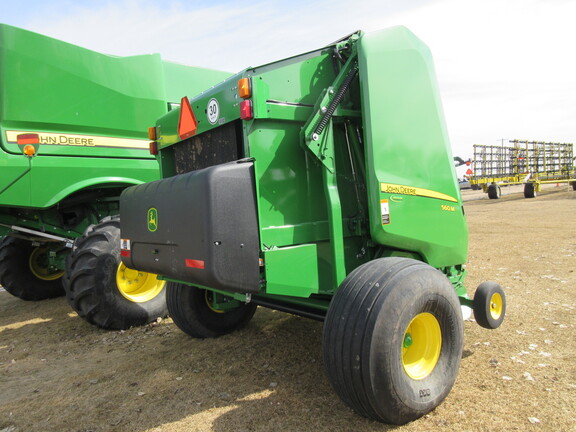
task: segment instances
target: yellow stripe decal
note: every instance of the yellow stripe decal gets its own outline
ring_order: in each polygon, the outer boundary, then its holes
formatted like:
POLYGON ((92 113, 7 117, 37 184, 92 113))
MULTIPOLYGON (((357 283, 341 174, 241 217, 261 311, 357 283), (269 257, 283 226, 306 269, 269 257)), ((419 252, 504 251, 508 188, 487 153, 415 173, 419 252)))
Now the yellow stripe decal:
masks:
POLYGON ((17 143, 17 136, 21 134, 35 134, 39 135, 40 145, 47 145, 72 146, 85 147, 102 147, 115 148, 138 149, 149 149, 149 140, 109 137, 72 134, 65 134, 41 132, 15 131, 6 131, 6 137, 8 142, 13 143, 17 143))
POLYGON ((384 183, 380 183, 380 189, 382 193, 386 193, 400 195, 408 195, 425 197, 438 199, 453 202, 458 202, 457 199, 445 194, 435 191, 416 187, 384 183))

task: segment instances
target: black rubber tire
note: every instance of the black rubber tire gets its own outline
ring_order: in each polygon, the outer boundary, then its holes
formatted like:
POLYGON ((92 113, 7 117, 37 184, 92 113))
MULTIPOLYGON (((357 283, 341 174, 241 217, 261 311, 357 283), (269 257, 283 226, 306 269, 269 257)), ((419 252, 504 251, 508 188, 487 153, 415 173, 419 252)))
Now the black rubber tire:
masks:
POLYGON ((537 196, 535 184, 530 182, 524 184, 524 197, 527 198, 534 198, 537 196))
POLYGON ((573 190, 576 190, 576 182, 572 182, 570 183, 571 185, 573 190))
POLYGON ((479 285, 474 295, 473 306, 474 317, 476 321, 481 327, 489 329, 496 329, 501 325, 504 319, 506 310, 506 299, 505 294, 500 285, 495 282, 487 281, 479 285), (497 308, 492 308, 492 301, 495 297, 497 305, 497 308))
POLYGON ((62 278, 51 280, 47 280, 41 279, 33 274, 30 268, 29 260, 36 247, 34 247, 30 241, 13 237, 5 237, 0 240, 0 283, 7 292, 20 299, 30 301, 35 301, 58 297, 64 295, 64 289, 62 283, 62 278))
POLYGON ((348 275, 333 298, 326 317, 323 334, 323 348, 325 369, 332 385, 342 400, 359 414, 371 419, 392 424, 404 424, 425 415, 441 403, 449 393, 457 376, 463 348, 463 323, 460 303, 452 285, 442 273, 422 262, 406 258, 381 258, 362 265, 348 275), (430 373, 420 379, 414 379, 409 376, 403 364, 403 348, 405 333, 414 317, 425 312, 432 314, 437 320, 441 334, 441 346, 438 359, 430 373))
POLYGON ((168 281, 166 288, 166 297, 169 314, 175 324, 183 331, 194 338, 212 338, 230 333, 247 325, 256 311, 257 305, 252 303, 244 304, 237 308, 226 312, 217 312, 210 308, 206 299, 207 290, 168 281))
POLYGON ((490 184, 488 187, 488 197, 491 199, 499 199, 501 196, 501 189, 499 185, 495 184, 490 184))
POLYGON ((76 241, 73 252, 68 256, 64 285, 68 302, 81 318, 92 324, 105 329, 121 330, 150 323, 158 318, 167 316, 165 288, 151 300, 144 302, 134 302, 123 296, 119 290, 116 281, 116 275, 120 261, 120 221, 118 217, 107 217, 98 224, 89 226, 83 236, 76 241))

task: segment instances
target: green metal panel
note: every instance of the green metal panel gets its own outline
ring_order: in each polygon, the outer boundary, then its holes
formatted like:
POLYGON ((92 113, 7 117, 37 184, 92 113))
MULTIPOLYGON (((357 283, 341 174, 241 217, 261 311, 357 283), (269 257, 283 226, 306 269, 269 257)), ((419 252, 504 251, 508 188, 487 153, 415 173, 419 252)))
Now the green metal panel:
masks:
POLYGON ((402 26, 362 36, 359 45, 359 56, 366 152, 371 236, 377 242, 390 247, 416 251, 431 265, 438 267, 464 263, 467 255, 467 227, 463 215, 461 198, 446 130, 431 57, 428 48, 408 30, 402 26))
MULTIPOLYGON (((462 286, 463 274, 460 265, 466 261, 467 230, 430 56, 426 47, 404 27, 390 30, 366 35, 359 32, 332 46, 255 68, 249 68, 189 100, 198 121, 197 136, 238 118, 241 100, 237 95, 237 79, 245 77, 251 78, 253 119, 242 121, 242 156, 253 158, 261 252, 264 263, 262 275, 267 285, 258 296, 283 296, 288 303, 308 296, 313 308, 313 294, 333 294, 344 276, 363 263, 382 256, 408 256, 423 260, 438 268, 462 286), (219 100, 220 117, 212 124, 207 121, 207 103, 213 99, 219 100), (325 119, 324 131, 315 139, 313 133, 325 119), (311 281, 312 275, 317 278, 317 289, 311 281)), ((160 131, 160 159, 164 177, 174 175, 173 145, 181 141, 177 131, 179 110, 174 110, 156 122, 160 131)), ((196 145, 191 139, 186 146, 196 145)))
POLYGON ((266 290, 268 294, 295 296, 300 297, 308 297, 312 294, 318 292, 319 283, 318 276, 318 261, 317 246, 314 244, 307 244, 298 246, 268 250, 264 254, 264 259, 267 277, 266 290))
POLYGON ((158 164, 148 151, 147 127, 154 125, 155 119, 167 113, 169 103, 179 103, 182 96, 190 93, 195 94, 229 76, 224 72, 185 66, 163 61, 158 54, 124 57, 109 56, 24 30, 0 24, 0 206, 14 206, 44 208, 55 204, 67 196, 83 188, 134 184, 158 179, 158 164), (24 156, 16 141, 19 133, 38 133, 40 140, 38 154, 30 160, 24 156))

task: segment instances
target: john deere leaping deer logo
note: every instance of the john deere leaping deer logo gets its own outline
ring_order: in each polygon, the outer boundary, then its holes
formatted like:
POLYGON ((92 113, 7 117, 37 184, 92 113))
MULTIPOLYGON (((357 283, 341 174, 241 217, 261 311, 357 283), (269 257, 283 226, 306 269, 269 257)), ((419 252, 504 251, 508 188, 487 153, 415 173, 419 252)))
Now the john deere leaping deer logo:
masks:
POLYGON ((154 232, 157 230, 158 226, 158 212, 156 208, 150 208, 148 211, 148 219, 147 217, 148 223, 148 229, 150 232, 154 232))

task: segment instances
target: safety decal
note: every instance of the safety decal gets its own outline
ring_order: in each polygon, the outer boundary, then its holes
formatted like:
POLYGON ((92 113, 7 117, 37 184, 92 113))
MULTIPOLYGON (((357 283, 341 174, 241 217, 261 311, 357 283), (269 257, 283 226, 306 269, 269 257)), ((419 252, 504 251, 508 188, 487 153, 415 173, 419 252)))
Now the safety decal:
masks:
POLYGON ((386 199, 380 201, 381 209, 382 225, 385 225, 390 224, 390 214, 389 201, 386 199))
POLYGON ((130 244, 130 240, 128 239, 121 239, 120 246, 121 249, 124 250, 130 250, 131 248, 130 244))

